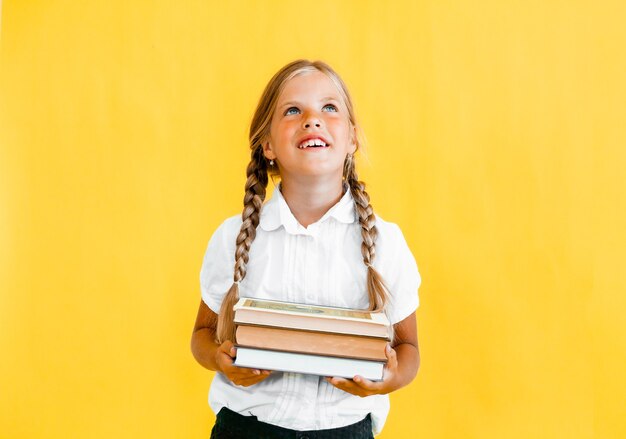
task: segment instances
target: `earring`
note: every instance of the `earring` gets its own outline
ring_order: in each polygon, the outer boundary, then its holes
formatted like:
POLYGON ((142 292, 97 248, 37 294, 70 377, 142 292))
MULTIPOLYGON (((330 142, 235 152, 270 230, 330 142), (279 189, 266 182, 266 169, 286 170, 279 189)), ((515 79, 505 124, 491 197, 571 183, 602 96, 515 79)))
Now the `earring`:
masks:
POLYGON ((269 162, 270 166, 274 166, 274 160, 272 159, 271 158, 269 162))

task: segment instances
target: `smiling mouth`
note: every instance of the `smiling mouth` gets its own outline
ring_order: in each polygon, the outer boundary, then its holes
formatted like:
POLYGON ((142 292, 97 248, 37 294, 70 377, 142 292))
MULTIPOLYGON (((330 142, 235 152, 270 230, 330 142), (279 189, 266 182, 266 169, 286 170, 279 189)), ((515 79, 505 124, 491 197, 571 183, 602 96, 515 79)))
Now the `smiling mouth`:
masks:
POLYGON ((299 145, 298 146, 299 149, 314 148, 324 148, 330 146, 323 141, 319 139, 311 139, 303 142, 299 145))

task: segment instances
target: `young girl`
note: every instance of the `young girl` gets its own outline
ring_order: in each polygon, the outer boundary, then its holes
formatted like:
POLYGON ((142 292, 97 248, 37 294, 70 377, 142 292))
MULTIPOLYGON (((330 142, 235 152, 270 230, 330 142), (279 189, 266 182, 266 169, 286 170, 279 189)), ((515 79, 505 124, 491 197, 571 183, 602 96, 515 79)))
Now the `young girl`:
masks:
POLYGON ((348 90, 339 76, 326 63, 297 60, 287 65, 275 74, 263 92, 250 127, 251 160, 247 168, 243 214, 225 220, 214 233, 208 245, 200 274, 202 298, 191 340, 192 353, 200 365, 217 372, 211 385, 208 403, 218 416, 210 438, 340 438, 370 438, 381 431, 389 410, 389 393, 409 384, 416 375, 420 363, 415 313, 419 303, 417 291, 420 284, 420 276, 414 259, 398 226, 384 221, 374 214, 364 183, 358 180, 353 155, 359 148, 358 128, 348 90), (240 296, 261 298, 328 306, 374 310, 386 313, 394 329, 393 341, 386 349, 387 363, 382 382, 373 382, 357 375, 349 379, 243 368, 235 366, 233 307, 240 296), (264 204, 268 175, 281 178, 271 199, 264 204))

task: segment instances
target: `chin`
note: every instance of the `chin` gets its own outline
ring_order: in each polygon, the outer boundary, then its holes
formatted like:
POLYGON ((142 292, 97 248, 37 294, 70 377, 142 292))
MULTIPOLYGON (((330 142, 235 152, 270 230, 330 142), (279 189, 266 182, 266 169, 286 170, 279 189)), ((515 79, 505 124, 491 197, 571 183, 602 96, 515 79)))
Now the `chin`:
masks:
POLYGON ((339 167, 315 166, 307 166, 309 167, 304 167, 297 173, 303 176, 331 176, 335 174, 342 175, 343 171, 343 166, 339 167))

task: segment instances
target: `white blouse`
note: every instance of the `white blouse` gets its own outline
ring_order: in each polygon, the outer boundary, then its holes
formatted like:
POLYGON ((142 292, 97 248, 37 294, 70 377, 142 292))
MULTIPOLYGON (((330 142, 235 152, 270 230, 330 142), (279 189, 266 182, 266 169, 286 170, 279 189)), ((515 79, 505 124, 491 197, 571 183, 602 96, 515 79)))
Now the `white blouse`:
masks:
MULTIPOLYGON (((318 221, 305 228, 294 217, 280 191, 276 189, 271 199, 264 204, 256 237, 251 246, 247 268, 247 274, 240 284, 240 295, 244 296, 320 305, 363 309, 368 307, 366 272, 361 253, 361 232, 352 197, 349 191, 318 221)), ((374 435, 378 434, 382 429, 389 411, 389 395, 374 395, 362 398, 336 388, 321 377, 294 373, 273 372, 266 380, 248 387, 236 386, 220 373, 216 373, 209 392, 209 405, 216 414, 224 406, 243 415, 255 415, 261 421, 296 430, 316 430, 342 427, 359 421, 371 412, 374 435)), ((388 318, 394 325, 410 315, 419 307, 418 289, 421 280, 416 263, 398 226, 376 216, 377 231, 376 254, 373 264, 383 278, 392 296, 387 311, 388 318)), ((200 277, 202 299, 214 313, 219 313, 222 300, 233 281, 235 243, 242 221, 240 216, 233 216, 222 223, 211 237, 203 261, 200 277)))

